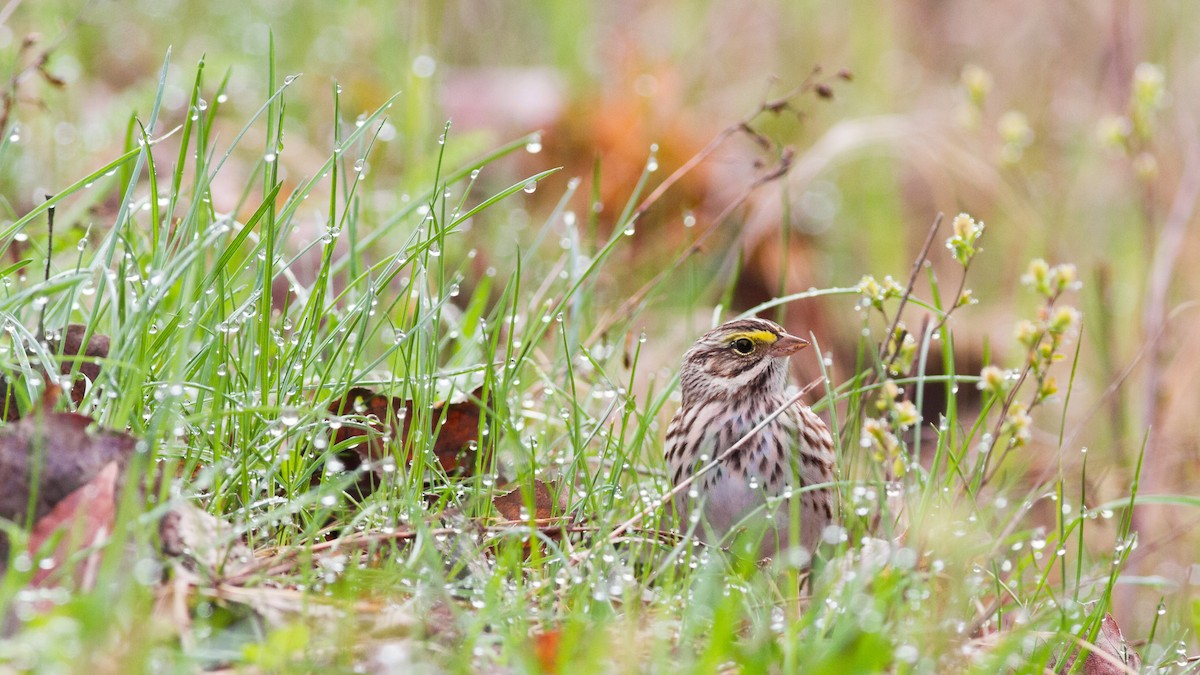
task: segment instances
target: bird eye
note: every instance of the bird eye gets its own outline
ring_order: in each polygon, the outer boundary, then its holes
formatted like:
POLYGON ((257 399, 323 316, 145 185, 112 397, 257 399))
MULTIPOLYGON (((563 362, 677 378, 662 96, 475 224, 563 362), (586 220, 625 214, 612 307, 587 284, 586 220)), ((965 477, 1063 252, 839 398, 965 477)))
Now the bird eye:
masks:
POLYGON ((740 338, 735 340, 731 343, 731 347, 740 354, 744 355, 748 355, 754 351, 754 345, 753 341, 747 338, 740 338))

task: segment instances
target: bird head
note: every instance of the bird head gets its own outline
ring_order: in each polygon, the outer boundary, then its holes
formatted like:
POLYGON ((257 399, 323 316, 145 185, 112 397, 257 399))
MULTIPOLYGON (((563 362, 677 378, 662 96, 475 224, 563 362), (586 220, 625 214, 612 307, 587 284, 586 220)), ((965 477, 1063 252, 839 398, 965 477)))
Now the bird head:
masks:
POLYGON ((699 338, 685 355, 681 372, 681 389, 686 404, 689 400, 751 395, 777 396, 783 393, 787 386, 787 358, 808 345, 808 341, 787 333, 781 325, 757 317, 729 321, 711 330, 699 338))

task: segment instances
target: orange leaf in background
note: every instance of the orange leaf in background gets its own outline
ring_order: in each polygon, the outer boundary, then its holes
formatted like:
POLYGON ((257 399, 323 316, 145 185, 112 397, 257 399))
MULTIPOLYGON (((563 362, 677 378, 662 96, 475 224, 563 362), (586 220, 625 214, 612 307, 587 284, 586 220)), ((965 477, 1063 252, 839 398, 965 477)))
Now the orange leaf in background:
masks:
MULTIPOLYGON (((359 423, 345 424, 336 431, 332 440, 335 445, 353 438, 364 437, 361 441, 347 451, 340 454, 339 458, 348 469, 355 469, 367 460, 374 467, 391 455, 391 443, 403 448, 409 433, 414 413, 413 402, 377 394, 369 388, 353 387, 343 398, 332 403, 328 410, 333 415, 359 415, 369 418, 370 431, 359 423), (400 426, 399 436, 393 431, 397 422, 400 426)), ((434 405, 429 414, 432 434, 437 434, 432 451, 446 474, 471 475, 477 462, 478 448, 482 445, 480 433, 483 410, 477 401, 482 401, 485 407, 483 387, 473 391, 467 400, 459 402, 440 402, 434 405)))
POLYGON ((536 632, 531 636, 533 653, 540 668, 541 672, 552 674, 559 672, 561 645, 561 632, 558 628, 544 631, 536 632))
MULTIPOLYGON (((58 530, 65 530, 49 559, 49 564, 44 560, 40 563, 31 583, 35 587, 42 585, 52 572, 60 568, 74 551, 91 547, 101 543, 112 531, 115 520, 117 482, 121 472, 116 461, 111 461, 89 481, 69 494, 55 505, 50 511, 36 522, 30 535, 29 550, 36 553, 58 530)), ((93 567, 99 553, 92 553, 84 567, 93 567)), ((81 587, 90 587, 89 575, 81 575, 81 587)))

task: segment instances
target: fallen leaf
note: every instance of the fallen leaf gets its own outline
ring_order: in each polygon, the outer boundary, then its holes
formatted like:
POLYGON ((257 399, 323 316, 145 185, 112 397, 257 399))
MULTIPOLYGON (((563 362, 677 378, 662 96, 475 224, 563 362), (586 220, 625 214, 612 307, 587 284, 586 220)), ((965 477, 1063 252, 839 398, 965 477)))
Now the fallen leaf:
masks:
MULTIPOLYGON (((545 536, 556 541, 560 540, 565 532, 563 526, 546 522, 565 515, 567 510, 564 493, 555 486, 534 478, 532 489, 532 503, 527 499, 527 488, 517 488, 493 497, 493 505, 503 518, 514 523, 526 524, 536 527, 541 526, 545 536), (557 491, 561 495, 557 501, 553 496, 557 491), (531 504, 534 510, 529 510, 531 504)), ((540 542, 533 538, 527 538, 524 544, 525 554, 530 555, 536 546, 541 551, 540 542)))
MULTIPOLYGON (((130 435, 97 427, 92 419, 84 415, 62 412, 40 410, 0 430, 0 518, 19 523, 24 522, 33 496, 33 523, 41 520, 61 501, 94 478, 110 463, 116 463, 118 489, 129 459, 134 453, 137 441, 130 435), (30 485, 35 476, 37 485, 30 485)), ((0 533, 0 564, 7 559, 8 551, 7 537, 0 533)))
MULTIPOLYGON (((333 445, 357 438, 363 439, 337 457, 347 469, 356 469, 366 460, 375 468, 392 456, 392 446, 403 447, 410 431, 414 410, 412 402, 384 396, 364 387, 353 387, 346 395, 329 406, 329 413, 336 416, 354 415, 367 418, 366 426, 360 422, 344 423, 334 434, 333 445), (393 432, 398 424, 401 430, 398 435, 393 432)), ((480 438, 480 427, 483 411, 478 401, 484 401, 482 387, 472 392, 467 400, 458 402, 438 402, 430 411, 431 434, 437 434, 432 449, 443 470, 448 474, 471 475, 476 465, 480 438)))
MULTIPOLYGON (((29 538, 29 551, 41 553, 48 540, 59 531, 63 533, 51 555, 38 563, 31 585, 36 587, 43 585, 51 573, 61 568, 73 552, 95 546, 103 542, 112 531, 115 522, 117 485, 120 472, 117 462, 111 461, 89 481, 66 496, 35 523, 29 538)), ((98 558, 98 553, 93 553, 83 565, 93 568, 98 558)), ((81 588, 86 589, 91 585, 86 574, 79 575, 81 588)))
POLYGON ((167 556, 187 561, 192 569, 208 579, 226 577, 240 574, 252 568, 255 562, 253 554, 237 534, 233 525, 189 503, 183 503, 175 506, 164 515, 159 525, 159 532, 163 553, 167 556))
MULTIPOLYGON (((1137 652, 1127 644, 1116 621, 1111 614, 1105 613, 1092 650, 1088 654, 1078 672, 1084 675, 1124 675, 1140 672, 1141 660, 1137 652)), ((1060 669, 1060 673, 1070 672, 1078 656, 1078 652, 1073 652, 1060 669)))
MULTIPOLYGON (((98 379, 101 367, 97 360, 107 358, 111 343, 109 336, 98 334, 87 335, 88 327, 81 324, 69 324, 60 339, 48 340, 48 345, 52 351, 65 357, 60 366, 60 372, 64 375, 69 375, 75 367, 75 361, 79 361, 77 373, 93 383, 98 379), (85 345, 84 337, 89 337, 85 345)), ((77 377, 73 383, 70 394, 72 401, 78 406, 82 402, 87 386, 86 381, 77 377)))
POLYGON ((559 491, 556 486, 552 486, 536 478, 533 482, 532 504, 534 508, 533 512, 528 511, 528 503, 524 489, 518 488, 493 497, 493 505, 503 518, 512 521, 546 520, 564 515, 567 509, 564 495, 560 494, 560 500, 554 500, 553 493, 559 491))

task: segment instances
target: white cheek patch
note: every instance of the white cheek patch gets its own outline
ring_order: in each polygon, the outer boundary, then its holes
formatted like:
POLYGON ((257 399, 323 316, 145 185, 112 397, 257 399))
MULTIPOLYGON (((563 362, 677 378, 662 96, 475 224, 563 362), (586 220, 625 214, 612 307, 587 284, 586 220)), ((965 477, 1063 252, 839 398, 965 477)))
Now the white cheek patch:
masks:
POLYGON ((713 377, 710 385, 718 388, 728 393, 740 390, 759 377, 762 373, 771 364, 766 360, 764 360, 736 376, 731 378, 719 377, 713 377))

